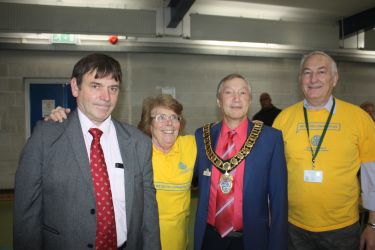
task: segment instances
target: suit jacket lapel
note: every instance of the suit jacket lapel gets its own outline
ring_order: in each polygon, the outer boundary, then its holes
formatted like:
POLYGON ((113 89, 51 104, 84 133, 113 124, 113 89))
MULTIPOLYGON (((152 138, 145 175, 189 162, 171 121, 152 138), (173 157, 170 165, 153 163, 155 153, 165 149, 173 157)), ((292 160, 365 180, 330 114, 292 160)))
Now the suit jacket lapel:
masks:
MULTIPOLYGON (((222 125, 222 122, 213 125, 210 130, 211 136, 212 149, 216 152, 216 148, 218 141, 222 125)), ((209 178, 204 178, 206 181, 206 185, 209 187, 206 189, 206 193, 207 197, 209 197, 209 193, 211 177, 209 178)), ((205 158, 207 162, 206 165, 211 172, 212 174, 212 169, 213 165, 211 161, 206 157, 207 158, 205 158)), ((205 151, 204 147, 203 150, 205 151)), ((205 167, 204 171, 206 169, 205 167)))
MULTIPOLYGON (((255 142, 254 146, 251 151, 249 155, 245 158, 245 164, 243 182, 243 190, 246 190, 248 185, 254 184, 250 180, 250 176, 252 172, 251 169, 252 160, 254 153, 255 150, 256 152, 256 148, 255 146, 257 142, 255 142)), ((254 124, 249 120, 248 122, 247 137, 250 135, 251 131, 254 126, 254 124)), ((245 197, 245 192, 243 192, 243 197, 245 197)))
POLYGON ((112 120, 116 129, 117 139, 118 139, 119 147, 124 168, 124 172, 125 194, 126 214, 127 228, 129 228, 130 221, 132 212, 132 201, 134 198, 134 170, 129 163, 136 159, 132 159, 132 151, 134 150, 134 146, 129 145, 131 144, 130 134, 126 130, 120 123, 113 119, 112 120))
POLYGON ((249 119, 248 121, 248 125, 247 136, 249 136, 252 129, 254 125, 249 119))
POLYGON ((82 130, 78 116, 78 113, 75 109, 70 116, 66 124, 66 132, 71 144, 66 146, 72 147, 76 160, 80 168, 84 178, 85 182, 91 187, 92 193, 94 195, 92 180, 90 169, 89 157, 88 157, 83 135, 82 130))
POLYGON ((216 149, 220 134, 220 133, 222 126, 222 120, 220 123, 213 125, 211 129, 211 133, 212 147, 215 152, 216 152, 216 149))

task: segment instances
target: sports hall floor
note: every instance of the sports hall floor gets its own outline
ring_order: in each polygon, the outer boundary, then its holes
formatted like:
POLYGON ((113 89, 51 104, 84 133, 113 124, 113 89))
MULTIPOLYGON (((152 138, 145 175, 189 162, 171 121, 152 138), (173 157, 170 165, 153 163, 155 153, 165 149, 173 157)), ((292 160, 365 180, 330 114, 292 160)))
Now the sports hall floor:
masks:
MULTIPOLYGON (((0 250, 12 250, 12 234, 13 228, 12 217, 13 195, 10 191, 0 191, 0 250)), ((191 209, 191 218, 194 218, 197 203, 197 199, 196 190, 192 190, 191 209)), ((193 250, 193 230, 194 220, 190 220, 189 231, 189 243, 188 250, 193 250)))

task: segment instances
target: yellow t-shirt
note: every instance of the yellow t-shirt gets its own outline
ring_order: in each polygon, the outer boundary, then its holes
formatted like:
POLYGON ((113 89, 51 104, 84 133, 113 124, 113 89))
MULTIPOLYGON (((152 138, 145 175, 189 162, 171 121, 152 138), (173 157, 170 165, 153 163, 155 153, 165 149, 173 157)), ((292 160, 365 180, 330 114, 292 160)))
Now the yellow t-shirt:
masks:
POLYGON ((154 183, 156 190, 156 195, 159 213, 160 233, 162 248, 164 250, 186 250, 188 242, 187 239, 189 212, 190 214, 190 191, 193 172, 197 151, 194 136, 189 135, 187 136, 179 136, 169 153, 165 154, 159 150, 154 146, 152 160, 154 175, 154 183))
POLYGON ((312 157, 310 146, 315 150, 322 132, 329 113, 327 109, 317 110, 308 110, 308 115, 310 138, 308 138, 303 111, 303 101, 291 106, 281 112, 272 126, 282 131, 284 141, 288 172, 288 219, 290 223, 309 231, 318 232, 342 228, 358 221, 358 200, 360 189, 357 174, 361 163, 375 162, 375 127, 369 116, 358 107, 340 100, 336 99, 336 107, 319 152, 316 158, 315 169, 323 171, 323 179, 321 183, 304 182, 304 170, 312 170, 312 157))

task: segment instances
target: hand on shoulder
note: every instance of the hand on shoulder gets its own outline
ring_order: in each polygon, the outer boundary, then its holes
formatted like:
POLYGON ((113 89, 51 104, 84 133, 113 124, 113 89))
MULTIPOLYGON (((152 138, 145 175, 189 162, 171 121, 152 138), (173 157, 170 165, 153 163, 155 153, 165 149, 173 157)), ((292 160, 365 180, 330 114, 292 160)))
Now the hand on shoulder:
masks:
POLYGON ((45 117, 44 120, 45 121, 51 120, 55 122, 63 122, 63 120, 67 119, 67 115, 71 112, 70 108, 64 108, 59 106, 57 107, 51 111, 50 115, 45 117))

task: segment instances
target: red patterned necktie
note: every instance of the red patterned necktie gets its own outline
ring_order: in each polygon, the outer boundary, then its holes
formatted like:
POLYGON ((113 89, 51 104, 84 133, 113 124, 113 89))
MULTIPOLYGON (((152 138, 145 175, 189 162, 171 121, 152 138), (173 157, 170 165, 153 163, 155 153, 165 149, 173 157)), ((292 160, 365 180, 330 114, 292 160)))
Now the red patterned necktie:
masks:
POLYGON ((114 210, 112 199, 112 196, 108 174, 103 152, 100 142, 100 138, 103 132, 99 129, 95 128, 91 128, 89 131, 93 138, 90 150, 90 161, 91 171, 94 187, 96 198, 96 231, 95 250, 104 250, 117 249, 117 243, 116 228, 114 210))
MULTIPOLYGON (((229 234, 233 230, 234 208, 234 194, 233 187, 230 193, 226 194, 222 192, 220 188, 218 188, 216 200, 215 228, 216 228, 222 238, 229 234)), ((222 158, 224 161, 234 156, 236 152, 234 140, 234 136, 237 134, 235 130, 230 130, 227 135, 227 140, 224 147, 222 158)), ((223 174, 221 173, 220 177, 223 174)))

